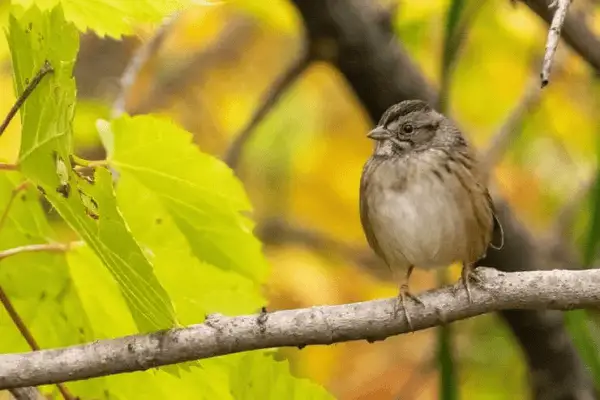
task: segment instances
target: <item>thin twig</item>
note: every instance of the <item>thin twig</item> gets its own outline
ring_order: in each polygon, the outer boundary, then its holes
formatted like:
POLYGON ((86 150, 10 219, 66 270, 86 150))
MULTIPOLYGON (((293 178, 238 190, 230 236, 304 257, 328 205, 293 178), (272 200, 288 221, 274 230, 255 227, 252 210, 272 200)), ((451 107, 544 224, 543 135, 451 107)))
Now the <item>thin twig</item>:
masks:
POLYGON ((512 141, 518 136, 521 131, 520 126, 524 118, 529 114, 540 104, 541 95, 541 91, 536 77, 535 79, 531 79, 518 103, 492 138, 488 147, 483 153, 481 159, 484 164, 484 169, 489 173, 501 160, 508 149, 512 141))
POLYGON ((18 165, 14 164, 2 163, 0 163, 0 170, 13 171, 18 169, 18 165))
MULTIPOLYGON (((31 349, 35 351, 41 350, 38 344, 22 319, 19 315, 8 297, 0 285, 0 303, 2 303, 9 316, 31 349)), ((72 400, 73 397, 65 386, 61 383, 56 382, 56 384, 61 394, 65 400, 72 400)), ((25 386, 38 386, 36 385, 22 385, 25 386)))
MULTIPOLYGON (((260 314, 232 317, 215 314, 209 315, 204 323, 146 334, 141 334, 55 349, 16 354, 0 354, 0 390, 12 388, 78 380, 121 373, 145 370, 166 365, 259 349, 290 346, 323 345, 356 340, 366 340, 373 342, 411 331, 405 317, 394 317, 395 298, 357 303, 270 312, 266 318, 259 318, 260 314)), ((489 268, 480 267, 476 271, 480 284, 472 286, 472 301, 469 301, 460 281, 453 285, 418 294, 424 305, 409 303, 407 311, 412 314, 413 328, 421 330, 495 311, 511 309, 549 309, 562 310, 600 306, 600 270, 568 270, 534 271, 505 273, 489 268)))
POLYGON ((170 31, 181 12, 177 11, 166 17, 161 23, 151 38, 145 43, 139 47, 135 54, 131 59, 124 72, 121 78, 121 87, 118 95, 113 104, 111 114, 112 118, 116 118, 126 111, 126 102, 132 88, 137 79, 138 75, 142 68, 154 54, 158 52, 167 35, 170 31))
POLYGON ((0 301, 3 305, 11 319, 31 349, 36 351, 41 349, 27 327, 24 322, 18 314, 12 303, 0 285, 0 301))
POLYGON ((18 194, 18 193, 27 188, 30 182, 26 180, 17 186, 12 189, 11 193, 5 208, 2 213, 0 217, 0 232, 5 225, 10 210, 13 204, 14 200, 18 194))
POLYGON ((31 94, 41 81, 45 75, 54 71, 48 60, 46 60, 41 68, 38 72, 27 85, 24 90, 22 94, 18 97, 15 103, 8 113, 4 120, 0 126, 0 136, 4 133, 10 122, 15 115, 26 100, 31 94))
POLYGON ((47 243, 43 244, 37 244, 25 245, 21 246, 0 251, 0 260, 13 256, 20 254, 26 253, 41 252, 66 252, 71 248, 69 244, 57 243, 47 243))
POLYGON ((230 168, 235 170, 239 163, 243 149, 245 145, 251 137, 256 128, 278 101, 290 86, 296 82, 310 64, 311 60, 309 52, 305 49, 303 49, 300 56, 284 73, 271 87, 264 97, 258 109, 256 109, 252 117, 243 130, 235 138, 228 149, 224 157, 224 160, 230 168))
MULTIPOLYGON (((13 322, 31 349, 35 351, 39 351, 40 347, 29 330, 21 317, 20 317, 12 303, 0 285, 0 300, 13 322)), ((33 252, 63 252, 69 250, 69 245, 61 244, 41 244, 27 245, 6 250, 0 251, 0 260, 19 254, 33 252)), ((65 400, 71 400, 73 397, 65 386, 57 382, 57 386, 62 395, 65 400)), ((25 182, 17 187, 25 187, 25 182)), ((25 395, 25 393, 20 394, 25 395)))
POLYGON ((571 0, 553 0, 549 7, 552 8, 557 6, 557 9, 552 20, 548 33, 541 75, 541 88, 545 87, 549 82, 550 74, 552 65, 559 41, 561 32, 571 0))
MULTIPOLYGON (((600 69, 600 40, 589 26, 584 14, 580 13, 571 12, 567 14, 561 33, 562 40, 570 46, 574 50, 598 72, 600 69)), ((548 0, 521 0, 539 16, 549 24, 551 24, 554 15, 548 7, 548 0)))

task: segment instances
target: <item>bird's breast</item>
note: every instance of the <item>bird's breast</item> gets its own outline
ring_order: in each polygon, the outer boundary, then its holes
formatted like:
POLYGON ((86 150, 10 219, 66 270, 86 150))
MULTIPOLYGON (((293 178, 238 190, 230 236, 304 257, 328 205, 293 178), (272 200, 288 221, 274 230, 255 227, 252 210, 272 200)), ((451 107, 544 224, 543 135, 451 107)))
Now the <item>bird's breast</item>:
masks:
POLYGON ((392 160, 381 163, 371 174, 365 195, 369 197, 369 220, 378 244, 388 264, 392 267, 406 268, 410 265, 423 268, 430 268, 446 266, 456 261, 473 262, 482 256, 489 242, 491 233, 492 215, 483 193, 479 191, 474 177, 465 169, 450 172, 436 165, 436 160, 405 157, 400 160, 392 160))

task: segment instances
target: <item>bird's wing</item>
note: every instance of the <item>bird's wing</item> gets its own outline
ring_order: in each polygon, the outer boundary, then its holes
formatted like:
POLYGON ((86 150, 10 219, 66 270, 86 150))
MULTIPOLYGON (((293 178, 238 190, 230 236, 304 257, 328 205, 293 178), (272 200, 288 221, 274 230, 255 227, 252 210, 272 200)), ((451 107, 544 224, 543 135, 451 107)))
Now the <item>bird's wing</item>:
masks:
POLYGON ((504 233, 503 228, 497 216, 495 206, 491 197, 488 190, 486 190, 486 194, 490 207, 492 211, 493 221, 493 225, 492 238, 490 242, 490 246, 494 249, 499 250, 504 246, 504 233))

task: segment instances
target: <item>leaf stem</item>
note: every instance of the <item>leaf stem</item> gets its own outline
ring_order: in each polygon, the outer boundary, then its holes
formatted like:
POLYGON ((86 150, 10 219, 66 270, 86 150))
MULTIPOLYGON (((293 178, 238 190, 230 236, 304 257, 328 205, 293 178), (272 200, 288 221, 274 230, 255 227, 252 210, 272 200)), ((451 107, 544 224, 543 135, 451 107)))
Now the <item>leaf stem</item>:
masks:
POLYGON ((41 68, 38 72, 33 78, 27 85, 22 93, 17 99, 15 103, 8 113, 4 120, 0 126, 0 136, 2 135, 17 112, 31 94, 39 84, 45 75, 49 73, 54 71, 54 70, 47 59, 41 68))

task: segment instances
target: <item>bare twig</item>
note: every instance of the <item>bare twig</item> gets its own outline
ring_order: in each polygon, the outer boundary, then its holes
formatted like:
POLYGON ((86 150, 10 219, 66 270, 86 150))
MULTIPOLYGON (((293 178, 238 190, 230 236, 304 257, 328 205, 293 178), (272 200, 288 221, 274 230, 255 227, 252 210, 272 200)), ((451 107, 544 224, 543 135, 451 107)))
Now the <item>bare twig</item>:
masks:
POLYGON ((44 244, 34 244, 17 247, 0 251, 0 260, 16 255, 25 253, 40 252, 65 252, 69 250, 71 244, 53 243, 48 243, 44 244))
MULTIPOLYGON (((600 40, 589 27, 583 13, 568 12, 566 16, 561 34, 562 39, 598 72, 600 72, 600 40)), ((525 4, 540 17, 550 24, 556 15, 548 8, 548 0, 520 0, 525 4)))
POLYGON ((548 34, 545 51, 542 70, 541 73, 541 88, 545 87, 549 82, 550 74, 552 65, 559 41, 562 28, 564 24, 567 13, 571 0, 553 0, 549 7, 553 7, 557 6, 557 8, 551 23, 548 34))
MULTIPOLYGON (((142 335, 136 335, 63 348, 25 353, 0 355, 0 389, 56 383, 148 369, 171 364, 258 349, 287 346, 321 345, 354 340, 375 341, 410 331, 406 319, 393 317, 396 298, 333 306, 270 312, 267 319, 259 322, 259 314, 235 317, 212 314, 201 324, 142 335)), ((408 310, 412 315, 414 329, 420 330, 494 311, 509 309, 537 309, 541 308, 562 310, 600 306, 600 270, 585 270, 569 271, 563 270, 504 273, 490 268, 480 268, 476 271, 482 283, 472 288, 473 302, 469 301, 460 283, 420 294, 424 307, 409 303, 408 310)))
MULTIPOLYGON (((40 347, 27 327, 24 321, 19 315, 8 297, 0 285, 0 301, 15 325, 32 350, 39 351, 40 347)), ((62 244, 40 244, 38 245, 28 245, 1 251, 0 252, 0 260, 15 255, 30 252, 41 252, 45 251, 52 252, 65 252, 70 246, 62 244)), ((14 397, 25 399, 34 398, 35 393, 39 394, 36 388, 31 387, 29 388, 24 388, 16 394, 11 392, 14 397)), ((57 383, 58 388, 65 400, 71 400, 73 397, 65 386, 61 383, 57 383)), ((22 183, 19 187, 24 186, 22 183)))
POLYGON ((0 170, 13 171, 18 169, 18 165, 14 164, 0 163, 0 170))
POLYGON ((301 55, 282 75, 270 88, 264 97, 259 106, 246 126, 236 137, 228 149, 224 157, 225 162, 235 171, 240 160, 243 149, 245 145, 251 137, 256 128, 286 91, 287 89, 297 81, 310 64, 311 60, 310 53, 305 49, 301 51, 301 55))
MULTIPOLYGON (((39 352, 40 348, 33 336, 22 319, 19 315, 8 297, 0 285, 0 301, 6 310, 9 316, 31 349, 39 352)), ((68 390, 62 383, 56 382, 58 388, 65 400, 71 400, 73 397, 68 390)), ((34 388, 30 387, 28 392, 30 395, 32 390, 38 391, 34 388)), ((27 394, 24 392, 20 394, 22 399, 27 394)), ((22 385, 25 386, 38 386, 36 385, 22 385)))
POLYGON ((540 104, 541 91, 536 77, 535 79, 531 79, 526 88, 519 102, 511 112, 497 132, 494 134, 488 147, 481 156, 481 160, 485 165, 484 167, 488 174, 493 168, 502 158, 508 149, 511 142, 521 132, 520 125, 525 117, 533 111, 540 104))
POLYGON ((31 94, 39 84, 43 78, 45 76, 49 73, 53 72, 53 69, 49 62, 46 60, 41 68, 36 75, 32 78, 30 82, 26 83, 25 89, 17 99, 15 103, 10 110, 4 120, 0 126, 0 136, 4 133, 10 122, 15 115, 26 100, 31 94))
POLYGON ((18 314, 12 303, 4 291, 2 287, 0 287, 0 301, 3 305, 13 322, 29 346, 33 350, 40 350, 40 348, 24 322, 18 314))
POLYGON ((129 62, 121 78, 121 88, 117 97, 113 104, 111 115, 114 119, 125 112, 126 102, 132 87, 136 81, 139 73, 142 68, 155 53, 159 50, 167 35, 170 31, 180 14, 179 12, 175 12, 165 18, 157 29, 154 34, 145 44, 141 45, 129 62))

